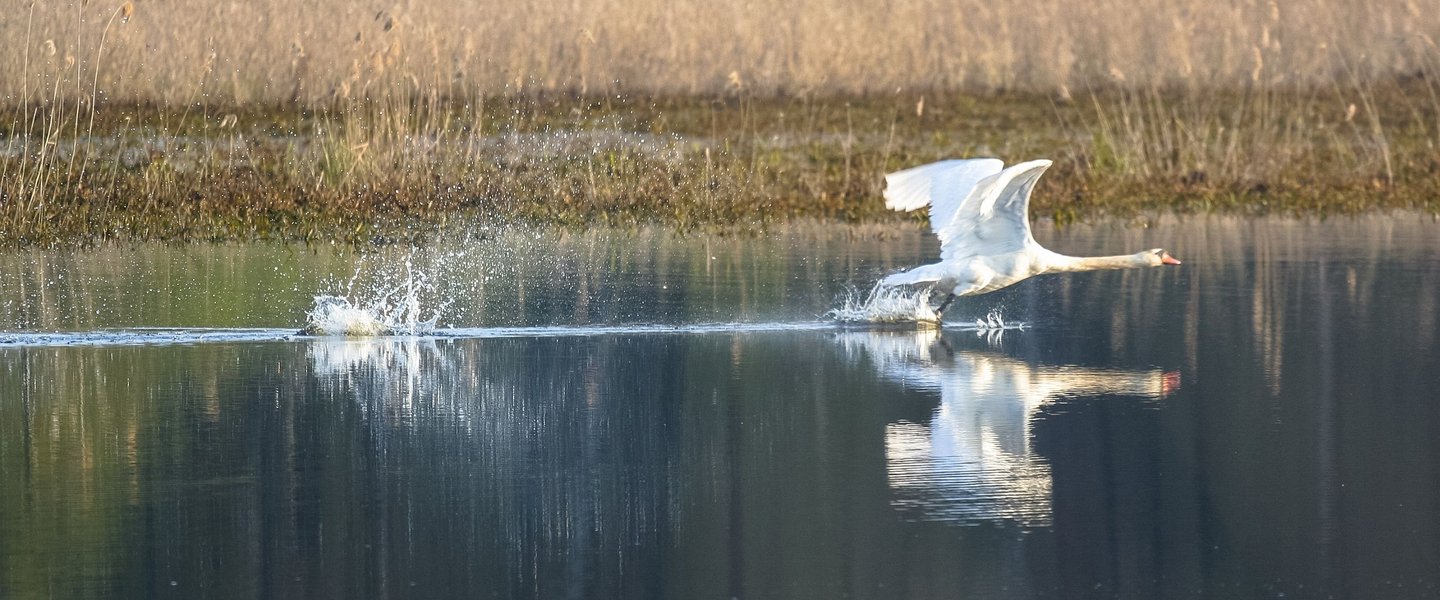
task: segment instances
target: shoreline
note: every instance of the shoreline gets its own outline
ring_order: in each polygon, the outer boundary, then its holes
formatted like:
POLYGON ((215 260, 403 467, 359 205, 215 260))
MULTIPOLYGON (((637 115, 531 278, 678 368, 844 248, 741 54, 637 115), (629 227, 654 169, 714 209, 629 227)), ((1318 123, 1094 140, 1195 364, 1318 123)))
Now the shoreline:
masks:
POLYGON ((1056 163, 1036 187, 1031 216, 1058 224, 1166 213, 1330 215, 1396 210, 1440 215, 1440 109, 1425 81, 1374 89, 1363 109, 1347 102, 1345 91, 1097 92, 1090 99, 1064 102, 1043 94, 908 94, 815 98, 745 96, 601 97, 555 94, 468 102, 462 99, 400 102, 390 97, 327 107, 110 105, 88 112, 75 105, 0 108, 0 247, 69 246, 118 241, 204 242, 260 239, 355 244, 402 242, 457 220, 485 224, 520 223, 566 227, 656 225, 681 230, 757 230, 799 218, 855 223, 920 221, 924 215, 895 215, 882 207, 883 173, 946 158, 995 155, 1011 163, 1045 156, 1056 163))

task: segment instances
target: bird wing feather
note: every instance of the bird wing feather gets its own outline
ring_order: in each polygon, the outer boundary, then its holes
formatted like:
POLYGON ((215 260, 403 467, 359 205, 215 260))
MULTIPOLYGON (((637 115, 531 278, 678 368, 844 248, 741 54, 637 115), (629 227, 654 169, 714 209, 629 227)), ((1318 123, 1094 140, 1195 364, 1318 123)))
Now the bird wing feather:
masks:
POLYGON ((1033 237, 1029 223, 1028 208, 1031 194, 1038 179, 1052 163, 1048 160, 1037 160, 1014 165, 979 181, 959 205, 950 220, 938 226, 932 222, 932 226, 941 242, 941 258, 946 261, 981 256, 993 256, 1022 251, 1030 251, 1038 246, 1033 237))
POLYGON ((891 274, 880 281, 883 286, 890 287, 939 281, 943 277, 944 271, 941 264, 934 264, 924 265, 905 271, 891 274))
POLYGON ((899 211, 911 211, 928 206, 932 232, 938 235, 945 226, 953 221, 962 204, 981 181, 1002 171, 1004 163, 996 158, 976 159, 946 160, 904 170, 886 175, 886 187, 884 194, 887 208, 899 211))

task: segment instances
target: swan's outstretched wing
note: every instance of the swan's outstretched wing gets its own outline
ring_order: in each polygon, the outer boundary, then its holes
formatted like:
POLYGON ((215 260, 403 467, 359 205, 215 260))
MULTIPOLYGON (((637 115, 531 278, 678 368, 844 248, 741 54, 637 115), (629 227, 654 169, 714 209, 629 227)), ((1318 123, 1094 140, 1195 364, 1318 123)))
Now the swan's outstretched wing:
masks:
POLYGON ((883 192, 887 208, 899 211, 910 211, 929 206, 931 229, 938 235, 945 226, 953 221, 958 209, 981 181, 1002 171, 1003 162, 997 159, 979 159, 947 160, 928 164, 900 171, 886 175, 886 188, 883 192))
POLYGON ((1029 250, 1039 245, 1033 239, 1028 218, 1028 207, 1031 193, 1039 177, 1052 163, 1048 160, 1037 160, 1014 165, 979 181, 959 205, 951 219, 943 224, 937 224, 932 220, 932 227, 941 241, 941 260, 960 259, 975 256, 990 256, 1029 250))
POLYGON ((939 281, 945 274, 944 265, 936 263, 934 264, 924 265, 905 271, 891 274, 880 281, 883 286, 891 287, 939 281))

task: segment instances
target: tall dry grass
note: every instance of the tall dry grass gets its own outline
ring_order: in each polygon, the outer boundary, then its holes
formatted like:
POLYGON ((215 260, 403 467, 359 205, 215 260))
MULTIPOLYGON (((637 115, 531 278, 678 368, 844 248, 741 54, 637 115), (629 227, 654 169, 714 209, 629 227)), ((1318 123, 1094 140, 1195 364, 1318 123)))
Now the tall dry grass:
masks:
MULTIPOLYGON (((1424 0, 1231 0, 1127 0, 996 2, 985 0, 901 0, 857 2, 842 0, 752 0, 726 3, 703 0, 602 0, 532 3, 491 0, 410 0, 399 4, 262 0, 210 2, 134 1, 135 15, 122 25, 112 21, 119 2, 33 1, 8 6, 0 24, 7 51, 0 58, 0 96, 8 102, 51 97, 55 83, 46 67, 72 58, 78 71, 99 74, 94 86, 105 100, 311 103, 378 93, 502 94, 538 90, 577 92, 712 93, 739 86, 761 93, 858 93, 912 89, 981 91, 1024 90, 1073 95, 1101 85, 1176 87, 1300 86, 1430 71, 1440 28, 1440 10, 1424 0)), ((61 94, 84 94, 86 86, 62 86, 61 94)))
POLYGON ((380 221, 463 212, 566 223, 660 221, 681 224, 760 222, 800 215, 861 219, 879 215, 879 173, 939 158, 984 154, 1017 160, 1039 156, 1058 158, 1037 211, 1063 221, 1098 212, 1156 209, 1356 210, 1379 206, 1436 210, 1440 188, 1440 16, 1414 0, 1385 0, 1367 5, 1340 0, 1255 1, 1156 0, 995 4, 978 0, 675 2, 604 0, 570 5, 416 0, 392 7, 323 2, 161 3, 155 0, 28 2, 0 16, 8 51, 0 54, 0 246, 73 238, 214 239, 257 236, 367 239, 380 221))

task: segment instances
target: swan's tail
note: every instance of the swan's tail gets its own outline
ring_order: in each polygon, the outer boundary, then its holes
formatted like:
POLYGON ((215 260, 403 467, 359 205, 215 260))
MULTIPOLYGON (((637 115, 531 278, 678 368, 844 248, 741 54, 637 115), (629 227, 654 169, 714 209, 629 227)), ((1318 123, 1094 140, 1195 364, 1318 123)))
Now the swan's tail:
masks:
POLYGON ((941 271, 939 263, 921 266, 910 270, 892 274, 881 280, 880 285, 887 287, 891 287, 939 281, 941 277, 941 271))

